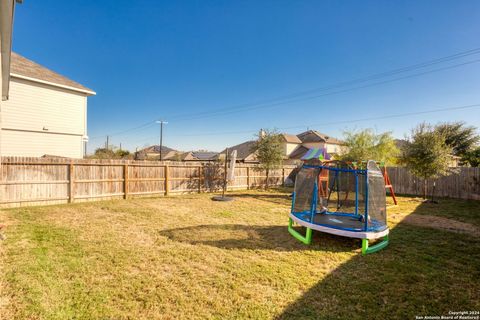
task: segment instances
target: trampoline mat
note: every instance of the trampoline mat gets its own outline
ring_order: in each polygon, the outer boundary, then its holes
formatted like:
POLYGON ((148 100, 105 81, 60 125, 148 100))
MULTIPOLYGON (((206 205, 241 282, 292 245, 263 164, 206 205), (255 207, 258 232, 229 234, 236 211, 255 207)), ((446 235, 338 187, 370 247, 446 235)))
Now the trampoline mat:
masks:
POLYGON ((354 217, 348 216, 329 214, 315 214, 313 224, 327 225, 344 229, 351 229, 360 231, 363 230, 365 224, 361 221, 354 217))
MULTIPOLYGON (((318 213, 314 215, 313 224, 340 229, 348 230, 353 231, 364 231, 365 224, 360 220, 352 216, 344 215, 337 215, 334 213, 324 214, 318 213)), ((387 229, 387 226, 382 224, 376 220, 369 221, 369 226, 367 232, 379 232, 387 229)), ((295 216, 307 222, 310 222, 310 213, 303 213, 299 214, 295 214, 295 216)))

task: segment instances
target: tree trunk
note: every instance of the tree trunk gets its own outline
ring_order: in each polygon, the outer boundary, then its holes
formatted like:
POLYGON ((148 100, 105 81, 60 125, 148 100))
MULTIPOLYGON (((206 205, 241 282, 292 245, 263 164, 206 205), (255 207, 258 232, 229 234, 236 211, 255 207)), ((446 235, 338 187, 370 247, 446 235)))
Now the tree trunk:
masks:
POLYGON ((426 200, 427 198, 427 179, 425 176, 424 181, 423 195, 423 199, 426 200))
POLYGON ((266 180, 265 189, 268 189, 269 187, 269 169, 266 169, 266 180))

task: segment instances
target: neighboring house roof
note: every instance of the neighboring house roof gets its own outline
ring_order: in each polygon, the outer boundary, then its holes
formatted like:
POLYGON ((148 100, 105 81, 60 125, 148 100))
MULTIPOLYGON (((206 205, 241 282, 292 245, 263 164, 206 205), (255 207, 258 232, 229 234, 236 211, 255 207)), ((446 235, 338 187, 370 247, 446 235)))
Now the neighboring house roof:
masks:
POLYGON ((283 137, 284 142, 291 143, 301 144, 303 142, 295 135, 291 134, 287 134, 283 133, 282 135, 281 133, 282 139, 283 137))
MULTIPOLYGON (((153 145, 148 147, 147 147, 143 149, 139 150, 139 152, 152 153, 159 153, 160 147, 159 145, 153 145)), ((167 153, 171 151, 177 151, 173 149, 166 146, 162 146, 162 153, 167 153)))
POLYGON ((48 84, 72 90, 86 93, 90 95, 95 95, 94 91, 76 82, 61 75, 14 52, 12 52, 11 61, 11 68, 10 73, 12 77, 20 78, 24 79, 48 84))
POLYGON ((298 134, 297 136, 301 141, 302 143, 317 142, 325 142, 331 144, 343 145, 345 143, 344 142, 338 139, 329 136, 319 132, 315 130, 308 130, 308 131, 298 134))
POLYGON ((289 158, 295 160, 295 159, 299 160, 308 152, 309 148, 303 146, 299 146, 290 154, 289 158))
POLYGON ((217 152, 199 151, 194 151, 190 153, 193 155, 191 156, 197 160, 202 161, 211 160, 218 154, 217 152))
MULTIPOLYGON (((255 145, 256 141, 252 140, 251 140, 228 148, 230 154, 233 150, 237 150, 237 160, 254 160, 254 153, 253 149, 255 145)), ((227 149, 223 149, 217 156, 217 159, 220 154, 225 154, 226 150, 227 149)))
MULTIPOLYGON (((168 147, 164 146, 162 146, 162 159, 165 160, 177 160, 177 158, 181 157, 182 153, 181 151, 178 151, 168 147)), ((151 156, 155 157, 158 156, 160 148, 159 145, 154 145, 149 147, 142 149, 137 152, 139 154, 144 154, 147 156, 151 156)))
POLYGON ((183 161, 207 161, 213 160, 217 159, 215 158, 218 154, 217 152, 199 151, 189 151, 191 152, 186 152, 182 154, 181 159, 183 161))

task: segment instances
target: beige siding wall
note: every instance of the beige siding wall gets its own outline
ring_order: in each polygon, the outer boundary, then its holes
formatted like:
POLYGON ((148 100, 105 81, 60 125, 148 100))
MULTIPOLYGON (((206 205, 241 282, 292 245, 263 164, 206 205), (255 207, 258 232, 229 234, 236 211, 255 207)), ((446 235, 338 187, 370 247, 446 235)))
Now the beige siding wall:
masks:
POLYGON ((284 151, 286 156, 289 156, 299 145, 300 144, 292 143, 285 143, 284 146, 284 151))
POLYGON ((39 157, 46 154, 73 158, 83 158, 83 144, 81 136, 69 135, 51 134, 31 132, 18 131, 2 130, 2 150, 4 156, 23 156, 27 154, 32 157, 39 157))
POLYGON ((10 90, 10 99, 2 104, 2 112, 3 128, 2 135, 3 155, 26 156, 38 157, 47 154, 77 158, 83 157, 83 149, 82 136, 86 134, 86 95, 64 89, 20 79, 12 78, 10 90))
POLYGON ((341 154, 342 152, 343 147, 339 145, 333 144, 326 144, 326 149, 328 153, 332 153, 341 154))

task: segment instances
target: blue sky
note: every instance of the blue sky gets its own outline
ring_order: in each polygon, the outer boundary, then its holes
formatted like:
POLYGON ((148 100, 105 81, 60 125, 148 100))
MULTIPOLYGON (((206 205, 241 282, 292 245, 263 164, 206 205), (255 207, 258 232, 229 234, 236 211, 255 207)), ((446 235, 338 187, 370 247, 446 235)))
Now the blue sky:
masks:
MULTIPOLYGON (((480 47, 480 1, 107 1, 45 1, 26 1, 16 9, 13 50, 96 91, 97 95, 88 99, 88 113, 89 151, 103 144, 105 135, 111 134, 111 143, 133 149, 158 142, 158 126, 152 122, 161 117, 169 122, 165 129, 164 144, 182 150, 204 149, 217 150, 250 139, 259 128, 275 128, 297 134, 308 127, 340 138, 343 131, 372 127, 379 132, 388 131, 401 138, 418 122, 463 121, 480 128, 480 107, 395 118, 344 123, 337 122, 480 103, 480 61, 445 70, 353 90, 349 87, 332 90, 342 92, 309 99, 299 99, 291 103, 215 115, 210 111, 262 101, 355 79, 451 55, 480 47), (200 112, 208 112, 204 117, 190 116, 200 112), (123 133, 117 133, 142 125, 146 126, 123 133)), ((403 76, 451 66, 480 59, 479 53, 398 76, 403 76)))

